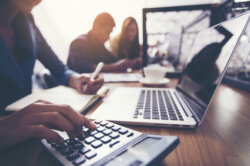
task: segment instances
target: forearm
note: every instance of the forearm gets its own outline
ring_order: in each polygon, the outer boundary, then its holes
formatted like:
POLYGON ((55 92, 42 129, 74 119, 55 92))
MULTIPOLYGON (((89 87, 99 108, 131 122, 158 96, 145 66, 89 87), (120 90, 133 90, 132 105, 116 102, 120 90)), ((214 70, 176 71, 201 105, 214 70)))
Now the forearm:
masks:
MULTIPOLYGON (((105 64, 102 69, 101 71, 104 72, 117 72, 118 71, 117 67, 118 66, 114 63, 110 64, 105 64)), ((95 67, 96 69, 96 64, 95 67)))

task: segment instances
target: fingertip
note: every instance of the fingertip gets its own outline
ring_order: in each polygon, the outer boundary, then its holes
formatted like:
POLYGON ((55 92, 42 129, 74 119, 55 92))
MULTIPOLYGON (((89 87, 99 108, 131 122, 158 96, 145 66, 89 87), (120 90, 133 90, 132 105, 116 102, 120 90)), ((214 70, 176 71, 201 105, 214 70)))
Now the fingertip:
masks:
POLYGON ((64 139, 61 137, 58 138, 58 143, 61 144, 65 143, 64 142, 64 139))
POLYGON ((96 129, 96 126, 94 122, 90 121, 89 125, 91 126, 88 126, 92 129, 96 129))

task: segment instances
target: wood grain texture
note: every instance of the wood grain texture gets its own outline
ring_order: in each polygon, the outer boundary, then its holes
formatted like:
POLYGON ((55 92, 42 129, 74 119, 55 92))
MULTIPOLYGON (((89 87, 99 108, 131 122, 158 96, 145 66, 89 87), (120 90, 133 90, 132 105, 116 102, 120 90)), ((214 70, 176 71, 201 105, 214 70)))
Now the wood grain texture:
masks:
MULTIPOLYGON (((250 132, 249 128, 250 124, 250 94, 223 84, 219 86, 219 87, 213 99, 205 117, 201 125, 195 129, 181 129, 157 127, 148 127, 125 125, 128 127, 147 134, 174 135, 180 137, 180 144, 172 153, 159 163, 159 165, 188 166, 250 166, 250 132)), ((8 150, 0 152, 0 161, 1 165, 20 165, 20 163, 24 163, 26 165, 35 165, 39 166, 44 165, 57 165, 58 163, 41 145, 38 140, 31 140, 20 144, 8 150)), ((104 84, 111 89, 111 93, 117 87, 139 87, 142 85, 138 83, 109 83, 111 84, 104 84)), ((177 80, 172 79, 170 84, 166 87, 175 87, 177 80)), ((88 113, 91 114, 97 106, 88 113)))

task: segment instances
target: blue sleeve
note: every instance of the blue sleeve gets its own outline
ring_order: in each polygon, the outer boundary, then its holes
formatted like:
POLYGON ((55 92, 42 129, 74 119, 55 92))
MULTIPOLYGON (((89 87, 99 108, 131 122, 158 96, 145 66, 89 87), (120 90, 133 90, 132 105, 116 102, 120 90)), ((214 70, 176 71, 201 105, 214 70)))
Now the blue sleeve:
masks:
POLYGON ((73 74, 75 74, 77 73, 69 69, 66 65, 62 63, 48 44, 42 35, 37 27, 36 27, 34 23, 33 25, 36 35, 36 39, 37 55, 39 60, 51 73, 54 76, 58 82, 60 84, 64 85, 68 85, 68 82, 70 78, 73 74))
POLYGON ((80 73, 88 73, 92 72, 92 69, 94 64, 90 62, 91 57, 90 48, 89 44, 87 40, 83 38, 78 38, 72 42, 70 47, 68 61, 67 59, 67 64, 69 67, 71 69, 80 73))

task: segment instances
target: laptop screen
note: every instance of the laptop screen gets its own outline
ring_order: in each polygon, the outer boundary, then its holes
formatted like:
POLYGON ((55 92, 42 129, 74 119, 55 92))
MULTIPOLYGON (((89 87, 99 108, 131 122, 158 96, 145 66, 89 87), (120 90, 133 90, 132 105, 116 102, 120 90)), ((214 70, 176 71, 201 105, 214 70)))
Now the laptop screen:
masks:
POLYGON ((215 92, 216 88, 219 84, 225 71, 227 65, 232 55, 242 33, 249 17, 249 13, 242 15, 235 18, 199 32, 193 42, 189 53, 189 57, 186 64, 181 78, 178 84, 177 89, 181 91, 183 96, 187 101, 192 109, 198 117, 201 120, 212 97, 215 92))

